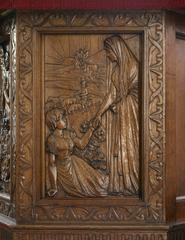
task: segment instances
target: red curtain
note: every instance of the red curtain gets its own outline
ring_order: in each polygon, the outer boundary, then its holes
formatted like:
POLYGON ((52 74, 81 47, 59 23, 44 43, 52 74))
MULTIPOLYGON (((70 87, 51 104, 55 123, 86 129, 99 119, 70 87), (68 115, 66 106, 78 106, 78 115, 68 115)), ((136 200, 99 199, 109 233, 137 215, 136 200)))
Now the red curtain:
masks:
POLYGON ((152 9, 164 9, 181 8, 185 8, 185 0, 0 0, 0 9, 13 9, 11 8, 19 9, 57 9, 55 8, 62 9, 152 9))

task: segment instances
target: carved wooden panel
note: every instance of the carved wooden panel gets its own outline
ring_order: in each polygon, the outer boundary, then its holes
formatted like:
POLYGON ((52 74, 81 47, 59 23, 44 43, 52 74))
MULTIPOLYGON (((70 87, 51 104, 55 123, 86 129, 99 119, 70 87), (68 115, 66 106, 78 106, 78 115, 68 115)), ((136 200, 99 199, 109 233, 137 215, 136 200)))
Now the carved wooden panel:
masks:
POLYGON ((10 118, 11 120, 10 111, 11 113, 10 106, 10 90, 11 92, 10 84, 11 80, 10 79, 10 45, 8 32, 7 34, 2 41, 1 46, 0 52, 1 60, 1 104, 1 148, 1 191, 6 193, 10 193, 10 149, 11 147, 10 142, 11 136, 10 129, 10 118))
POLYGON ((44 39, 45 47, 44 71, 45 113, 46 130, 43 149, 45 153, 43 159, 48 159, 48 163, 45 164, 48 173, 45 177, 48 184, 48 191, 42 195, 52 197, 61 195, 65 198, 69 198, 69 196, 80 197, 130 196, 134 196, 139 194, 139 102, 138 97, 139 93, 139 59, 135 56, 139 54, 139 37, 135 35, 98 34, 74 35, 67 34, 62 36, 51 35, 45 35, 44 39), (124 82, 120 83, 124 78, 128 79, 128 83, 124 87, 124 82), (135 49, 136 55, 131 50, 131 48, 135 49))
POLYGON ((13 16, 11 18, 2 22, 0 32, 1 36, 0 47, 0 132, 1 130, 0 137, 0 189, 1 195, 0 199, 1 211, 4 215, 14 216, 14 203, 15 177, 15 173, 16 145, 16 33, 15 20, 13 16))
POLYGON ((164 135, 164 82, 163 15, 159 12, 138 13, 110 12, 103 13, 87 12, 23 12, 19 12, 18 17, 18 49, 19 53, 18 62, 19 67, 18 80, 18 122, 17 131, 18 135, 17 170, 17 215, 19 222, 28 222, 93 223, 109 223, 113 224, 133 222, 142 223, 164 221, 164 135))
POLYGON ((98 231, 94 232, 89 230, 87 231, 81 231, 73 230, 73 234, 66 231, 62 231, 60 232, 56 230, 54 234, 48 231, 43 232, 39 231, 16 232, 14 235, 13 240, 22 240, 26 239, 27 240, 37 239, 54 240, 52 239, 59 240, 69 239, 68 240, 74 239, 79 240, 84 239, 93 239, 97 240, 106 239, 129 240, 166 240, 167 238, 167 234, 162 232, 158 232, 151 233, 146 231, 140 231, 133 233, 132 231, 128 231, 124 232, 120 231, 114 232, 116 231, 98 231))

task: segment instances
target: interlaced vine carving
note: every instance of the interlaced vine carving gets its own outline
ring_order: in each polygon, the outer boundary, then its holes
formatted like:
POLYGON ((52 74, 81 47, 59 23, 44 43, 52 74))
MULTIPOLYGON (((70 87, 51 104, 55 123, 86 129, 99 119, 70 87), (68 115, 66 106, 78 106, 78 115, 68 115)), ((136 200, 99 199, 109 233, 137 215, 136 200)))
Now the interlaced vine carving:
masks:
POLYGON ((163 43, 164 39, 163 16, 161 12, 150 12, 126 13, 122 12, 106 13, 101 13, 89 12, 85 13, 77 12, 60 12, 33 12, 18 13, 18 40, 19 62, 19 78, 18 115, 18 130, 19 134, 18 139, 18 159, 17 202, 19 202, 18 213, 20 221, 38 221, 42 222, 51 220, 57 222, 100 222, 104 223, 109 222, 116 223, 137 221, 138 222, 164 222, 164 192, 163 188, 164 182, 164 132, 164 115, 165 111, 164 107, 164 76, 163 72, 164 66, 164 52, 163 43), (79 207, 66 207, 50 205, 46 206, 41 206, 35 202, 33 195, 33 158, 32 154, 33 148, 33 70, 33 31, 37 30, 40 26, 46 32, 55 28, 59 30, 69 27, 74 30, 77 28, 84 30, 102 27, 106 30, 107 27, 119 28, 121 32, 125 30, 144 29, 148 43, 145 44, 146 55, 146 76, 144 80, 147 86, 147 96, 145 100, 145 108, 146 134, 144 135, 147 150, 145 156, 146 160, 144 160, 148 167, 148 178, 146 203, 141 206, 130 206, 116 207, 112 206, 102 207, 89 206, 79 207))

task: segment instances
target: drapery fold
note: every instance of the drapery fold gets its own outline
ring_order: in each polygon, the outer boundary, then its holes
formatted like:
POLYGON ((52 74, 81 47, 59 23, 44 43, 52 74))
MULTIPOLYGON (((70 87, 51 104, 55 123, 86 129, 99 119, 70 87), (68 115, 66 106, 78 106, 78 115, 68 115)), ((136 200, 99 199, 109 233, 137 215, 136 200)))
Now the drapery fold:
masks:
POLYGON ((114 56, 115 61, 108 60, 107 65, 107 76, 109 88, 108 94, 109 98, 110 108, 113 103, 116 107, 116 112, 106 111, 107 121, 107 147, 108 145, 107 165, 110 178, 108 192, 114 194, 122 194, 127 195, 138 194, 139 188, 139 123, 138 100, 138 91, 139 87, 138 83, 139 69, 139 63, 138 61, 124 40, 119 36, 113 36, 105 39, 105 49, 114 56))

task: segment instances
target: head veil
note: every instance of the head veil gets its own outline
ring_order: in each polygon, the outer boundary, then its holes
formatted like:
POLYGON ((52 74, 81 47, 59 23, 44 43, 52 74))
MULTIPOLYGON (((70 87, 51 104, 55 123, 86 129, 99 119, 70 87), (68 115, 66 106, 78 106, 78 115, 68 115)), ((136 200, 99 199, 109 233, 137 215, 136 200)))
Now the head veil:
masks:
POLYGON ((133 84, 137 84, 135 83, 136 77, 137 74, 138 76, 138 61, 136 57, 130 49, 126 42, 119 35, 115 35, 105 39, 104 44, 104 49, 112 54, 115 60, 111 62, 113 63, 111 64, 116 63, 115 70, 114 74, 112 74, 111 79, 115 86, 115 87, 119 93, 122 97, 127 95, 131 87, 133 87, 133 84))

